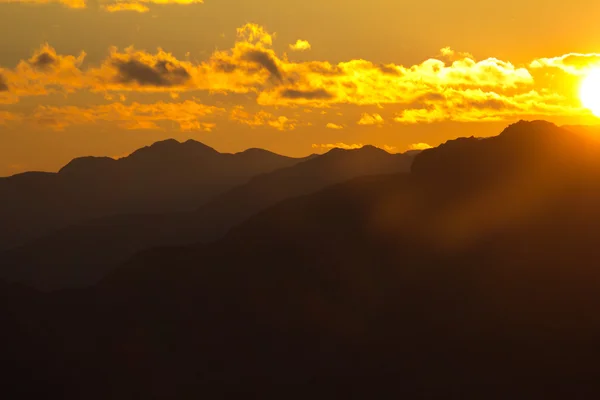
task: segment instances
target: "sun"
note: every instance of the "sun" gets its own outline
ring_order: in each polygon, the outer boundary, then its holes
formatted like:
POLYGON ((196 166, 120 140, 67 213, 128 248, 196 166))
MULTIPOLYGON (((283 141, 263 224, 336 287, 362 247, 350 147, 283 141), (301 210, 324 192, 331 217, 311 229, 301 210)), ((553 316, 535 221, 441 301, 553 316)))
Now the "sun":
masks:
POLYGON ((581 84, 579 96, 583 106, 590 110, 595 116, 600 117, 600 68, 591 71, 583 80, 581 84))

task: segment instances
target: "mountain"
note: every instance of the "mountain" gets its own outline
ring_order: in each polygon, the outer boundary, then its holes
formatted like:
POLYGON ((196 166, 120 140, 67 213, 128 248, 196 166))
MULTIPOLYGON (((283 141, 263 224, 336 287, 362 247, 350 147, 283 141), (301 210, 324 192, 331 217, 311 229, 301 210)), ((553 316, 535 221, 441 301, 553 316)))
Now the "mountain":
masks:
MULTIPOLYGON (((597 389, 597 362, 600 350, 600 273, 598 269, 600 226, 600 147, 595 139, 541 122, 520 122, 491 139, 458 139, 417 155, 410 174, 367 176, 331 186, 316 193, 285 200, 247 219, 215 243, 145 250, 92 288, 40 294, 17 288, 4 289, 2 309, 15 340, 0 342, 6 349, 2 362, 22 368, 9 383, 29 383, 28 387, 45 387, 64 398, 113 398, 206 396, 211 384, 233 384, 256 391, 277 383, 329 383, 337 393, 357 396, 363 386, 371 397, 388 391, 411 398, 545 398, 588 397, 590 389, 597 389)), ((289 396, 307 397, 295 388, 289 396)), ((219 397, 228 397, 219 385, 219 397)))
POLYGON ((57 173, 26 173, 0 179, 0 250, 9 248, 64 227, 98 217, 130 213, 155 213, 189 211, 194 209, 213 197, 237 185, 245 183, 251 177, 295 164, 303 160, 285 157, 262 150, 252 149, 238 154, 223 154, 201 143, 191 140, 181 143, 171 139, 138 150, 126 157, 116 160, 106 157, 84 157, 73 160, 57 173))
MULTIPOLYGON (((225 234, 230 227, 284 199, 309 194, 332 184, 342 182, 359 176, 408 172, 414 155, 391 154, 371 146, 355 150, 333 150, 325 154, 296 164, 254 177, 245 184, 236 187, 216 197, 195 211, 185 213, 118 215, 83 222, 54 232, 47 236, 0 254, 0 276, 7 280, 24 282, 46 290, 74 286, 88 285, 98 281, 109 271, 143 249, 160 245, 180 245, 214 240, 225 234)), ((243 153, 249 163, 263 158, 263 150, 251 150, 243 153)))

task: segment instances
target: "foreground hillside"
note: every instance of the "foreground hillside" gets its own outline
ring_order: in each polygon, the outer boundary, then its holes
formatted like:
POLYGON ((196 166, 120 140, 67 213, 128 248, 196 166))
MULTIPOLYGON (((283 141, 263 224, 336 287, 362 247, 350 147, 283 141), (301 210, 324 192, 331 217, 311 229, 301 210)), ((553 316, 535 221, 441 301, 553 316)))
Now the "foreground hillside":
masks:
POLYGON ((3 288, 2 318, 7 321, 6 364, 13 366, 13 382, 74 398, 180 397, 201 394, 208 388, 197 383, 244 383, 256 388, 263 384, 333 381, 341 392, 356 383, 367 385, 372 396, 394 381, 393 392, 411 397, 546 398, 582 397, 596 382, 600 329, 600 273, 598 269, 600 226, 600 147, 595 139, 539 121, 513 124, 497 137, 488 139, 460 139, 421 153, 414 162, 411 174, 368 176, 334 186, 311 195, 286 200, 248 219, 214 244, 146 250, 93 288, 44 294, 13 286, 3 288))

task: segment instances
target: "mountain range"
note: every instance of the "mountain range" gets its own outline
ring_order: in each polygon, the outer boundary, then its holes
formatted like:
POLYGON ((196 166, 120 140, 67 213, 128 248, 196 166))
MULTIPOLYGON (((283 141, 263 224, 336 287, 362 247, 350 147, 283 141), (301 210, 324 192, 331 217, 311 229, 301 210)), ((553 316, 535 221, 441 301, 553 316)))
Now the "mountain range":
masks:
MULTIPOLYGON (((335 149, 321 156, 314 156, 304 160, 287 159, 261 150, 253 150, 235 155, 223 155, 196 142, 179 143, 169 141, 156 144, 143 151, 150 153, 142 161, 153 165, 149 160, 159 160, 163 153, 174 159, 189 160, 171 168, 170 175, 188 174, 186 186, 184 178, 179 180, 177 193, 164 188, 168 179, 160 177, 157 193, 168 192, 172 203, 171 212, 151 213, 147 211, 160 211, 156 201, 149 200, 157 206, 139 206, 135 213, 113 215, 74 223, 9 250, 0 253, 0 278, 27 283, 42 289, 54 289, 92 284, 140 250, 159 245, 179 245, 211 241, 225 234, 230 227, 284 199, 311 193, 332 184, 360 176, 391 173, 408 172, 415 154, 391 154, 369 145, 357 150, 335 149), (278 164, 285 164, 295 164, 256 175, 245 183, 214 196, 215 187, 224 188, 225 184, 208 186, 189 185, 192 176, 198 181, 200 174, 217 182, 219 176, 226 176, 226 182, 231 183, 234 170, 238 173, 246 167, 246 175, 254 171, 264 171, 278 164), (213 199, 202 203, 199 199, 195 210, 186 211, 182 204, 191 202, 185 194, 195 190, 195 199, 213 193, 213 199), (191 162, 204 166, 199 173, 188 172, 191 162), (203 151, 190 153, 188 147, 203 151), (219 170, 224 164, 228 170, 219 170), (204 157, 208 160, 192 161, 204 157)), ((149 174, 143 191, 136 192, 135 197, 143 204, 145 196, 152 199, 150 179, 155 175, 149 174)), ((64 168, 77 170, 77 175, 88 176, 90 167, 77 168, 73 162, 64 168)), ((114 189, 104 189, 111 193, 120 191, 120 183, 115 183, 114 189)), ((130 169, 149 171, 143 164, 130 169)), ((90 186, 97 179, 90 179, 90 186)))
POLYGON ((171 139, 138 150, 126 157, 117 160, 107 157, 85 157, 74 159, 57 173, 30 172, 0 179, 0 250, 7 249, 45 235, 55 230, 98 217, 135 213, 158 213, 191 211, 215 196, 248 181, 251 177, 295 164, 304 160, 285 157, 260 149, 252 149, 236 154, 223 154, 199 142, 191 140, 181 143, 171 139))
MULTIPOLYGON (((119 399, 200 396, 227 397, 222 384, 237 385, 264 399, 264 385, 331 383, 337 390, 334 396, 358 395, 355 384, 377 397, 383 390, 411 398, 545 398, 586 397, 595 386, 600 332, 600 274, 597 261, 600 257, 600 142, 587 132, 539 121, 519 121, 491 139, 460 138, 416 155, 409 173, 391 173, 386 168, 312 191, 283 196, 256 182, 286 182, 295 169, 328 162, 324 156, 256 178, 224 195, 220 203, 228 216, 231 210, 224 199, 254 195, 274 201, 237 224, 215 241, 142 250, 91 287, 43 293, 14 283, 0 286, 0 312, 5 334, 2 363, 13 387, 33 396, 53 394, 64 398, 119 399)), ((333 152, 345 156, 375 154, 374 148, 357 153, 333 152)), ((287 389, 287 397, 306 397, 306 393, 287 389)))

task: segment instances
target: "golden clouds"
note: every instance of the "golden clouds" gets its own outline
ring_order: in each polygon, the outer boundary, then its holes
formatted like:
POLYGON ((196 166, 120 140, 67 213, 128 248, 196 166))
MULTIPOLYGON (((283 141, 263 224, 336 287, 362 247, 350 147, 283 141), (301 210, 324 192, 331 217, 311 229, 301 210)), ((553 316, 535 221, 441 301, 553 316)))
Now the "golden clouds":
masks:
POLYGON ((357 123, 359 124, 357 125, 375 125, 379 126, 383 125, 384 121, 380 114, 373 114, 363 113, 360 119, 357 123))
MULTIPOLYGON (((337 143, 325 144, 312 144, 312 148, 317 150, 326 151, 338 148, 345 150, 354 150, 363 148, 365 145, 361 143, 355 144, 348 144, 341 142, 337 143)), ((396 147, 385 144, 381 146, 375 145, 371 145, 373 146, 391 153, 395 152, 396 147)))
MULTIPOLYGON (((495 58, 476 60, 472 55, 444 48, 439 56, 411 66, 395 64, 379 64, 366 60, 351 60, 335 64, 325 61, 291 62, 286 55, 278 55, 272 47, 275 36, 257 24, 247 24, 237 30, 236 41, 231 49, 216 51, 201 62, 181 60, 165 50, 150 52, 129 47, 123 50, 112 48, 104 62, 82 68, 85 52, 78 55, 61 55, 48 45, 43 46, 14 69, 0 70, 0 103, 16 102, 21 97, 59 92, 68 94, 81 89, 106 94, 128 92, 163 92, 175 98, 185 92, 229 93, 246 94, 263 107, 329 107, 345 105, 391 107, 394 121, 405 124, 446 121, 488 121, 528 116, 575 115, 589 115, 571 95, 543 88, 543 76, 555 73, 579 74, 600 62, 600 54, 571 54, 555 58, 539 59, 526 66, 520 66, 495 58)), ((277 116, 268 111, 245 117, 238 109, 231 117, 237 122, 250 126, 266 125, 282 130, 295 129, 299 121, 277 116)), ((361 113, 358 123, 363 126, 383 126, 385 121, 381 114, 361 113)), ((145 1, 116 3, 124 7, 151 2, 145 1)), ((292 46, 305 48, 310 45, 298 41, 292 46)), ((172 0, 158 0, 151 3, 165 4, 172 0)), ((179 5, 190 1, 178 0, 179 5)))
POLYGON ((0 125, 5 125, 9 123, 9 122, 13 122, 17 121, 20 122, 23 118, 21 114, 13 113, 14 112, 2 111, 0 109, 0 125))
POLYGON ((233 109, 230 113, 230 120, 252 127, 259 127, 266 126, 274 128, 281 131, 290 130, 294 130, 298 124, 298 121, 284 116, 276 116, 268 112, 261 110, 255 114, 251 114, 246 111, 240 106, 233 109))
POLYGON ((215 127, 215 122, 202 121, 202 118, 217 114, 222 114, 225 110, 216 107, 208 106, 191 101, 187 101, 179 103, 167 103, 161 102, 150 104, 133 103, 129 105, 118 103, 88 107, 80 107, 72 106, 60 107, 38 106, 28 120, 34 123, 44 125, 56 130, 61 130, 69 126, 102 122, 115 122, 123 129, 160 129, 158 122, 170 121, 179 125, 179 129, 183 131, 191 131, 196 130, 209 131, 215 127))
POLYGON ((441 94, 434 93, 424 96, 418 100, 419 108, 407 108, 396 115, 394 121, 407 124, 440 122, 445 121, 470 122, 497 121, 512 118, 516 116, 573 116, 582 115, 583 111, 579 105, 573 105, 566 103, 564 97, 553 93, 532 91, 507 96, 492 92, 487 92, 480 89, 455 90, 451 89, 441 94))
POLYGON ((585 75, 592 69, 600 67, 600 53, 594 53, 582 54, 580 53, 570 53, 558 57, 550 58, 542 58, 534 60, 529 66, 534 69, 549 68, 554 68, 559 69, 566 73, 574 75, 585 75))
MULTIPOLYGON (((202 4, 204 0, 156 0, 120 1, 118 0, 114 1, 110 0, 102 5, 102 7, 105 11, 112 12, 127 11, 144 12, 148 12, 149 8, 144 4, 167 5, 179 5, 202 4)), ((39 4, 43 4, 58 3, 69 8, 78 9, 82 9, 87 7, 87 0, 0 0, 0 3, 16 3, 39 4)))
POLYGON ((151 54, 141 51, 137 51, 131 47, 121 53, 115 48, 111 48, 109 58, 98 68, 90 69, 87 73, 88 83, 94 90, 131 90, 150 91, 154 90, 161 91, 171 91, 178 87, 184 87, 191 79, 190 71, 194 68, 191 63, 179 61, 169 53, 159 49, 156 54, 151 54))
POLYGON ((86 55, 83 51, 78 56, 66 55, 59 55, 49 44, 45 44, 35 51, 30 59, 21 61, 14 70, 1 70, 3 93, 10 94, 15 99, 21 96, 42 95, 58 92, 63 93, 71 93, 85 86, 85 77, 79 68, 86 55))
POLYGON ((85 0, 0 0, 0 3, 14 3, 37 4, 41 4, 39 5, 55 3, 60 4, 69 8, 79 9, 87 7, 85 0))
POLYGON ((140 2, 147 3, 162 5, 184 5, 199 4, 203 4, 205 0, 139 0, 140 2))
POLYGON ((424 150, 432 148, 432 146, 426 143, 420 142, 422 143, 416 143, 409 146, 409 150, 424 150))
POLYGON ((328 123, 326 126, 326 128, 335 130, 339 130, 343 129, 343 126, 333 123, 328 123))
POLYGON ((308 41, 304 40, 297 40, 294 44, 290 44, 289 47, 292 51, 296 51, 301 52, 310 50, 312 46, 311 45, 308 41))
POLYGON ((359 149, 365 146, 361 143, 362 144, 350 144, 340 143, 336 143, 334 144, 312 144, 312 148, 314 149, 325 150, 330 150, 336 148, 338 148, 346 150, 350 150, 359 149))
POLYGON ((148 7, 140 3, 132 2, 116 2, 118 3, 107 4, 102 7, 108 12, 131 11, 142 13, 150 11, 148 7))

